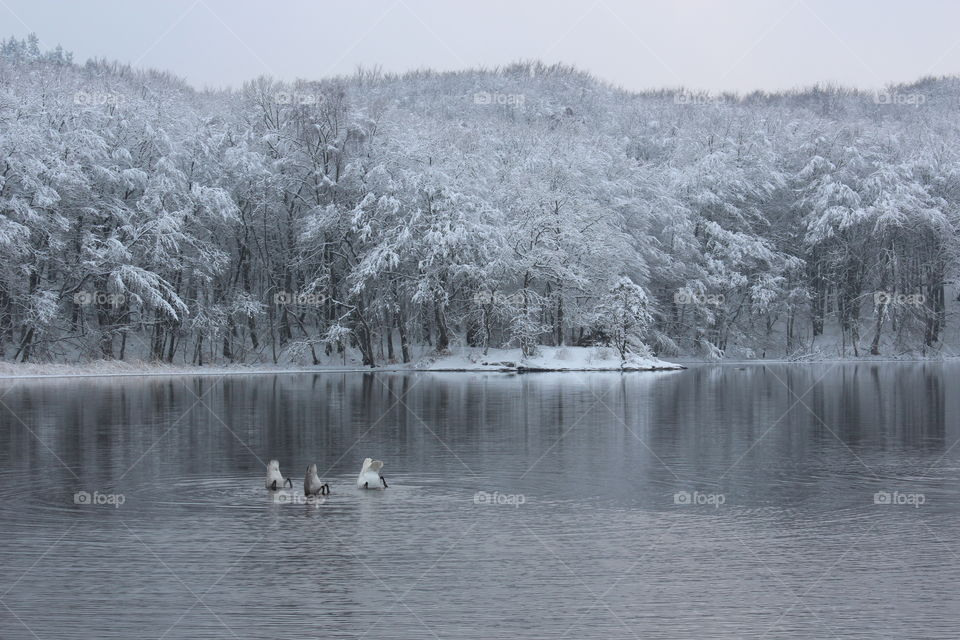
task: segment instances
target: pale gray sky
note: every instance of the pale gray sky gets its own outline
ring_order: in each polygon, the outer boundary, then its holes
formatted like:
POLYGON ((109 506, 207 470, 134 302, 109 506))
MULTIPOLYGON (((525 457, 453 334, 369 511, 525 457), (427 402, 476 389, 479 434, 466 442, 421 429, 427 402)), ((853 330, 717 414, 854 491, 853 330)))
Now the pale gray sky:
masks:
POLYGON ((170 0, 145 2, 134 0, 0 0, 0 33, 3 37, 36 32, 46 46, 61 44, 80 60, 99 56, 170 71, 198 86, 236 86, 263 73, 283 78, 314 78, 352 72, 359 64, 397 71, 426 67, 443 70, 504 64, 523 59, 570 63, 623 87, 634 89, 683 86, 708 90, 782 89, 830 81, 869 89, 925 75, 960 74, 960 1, 935 0, 683 0, 652 2, 644 0, 482 0, 372 0, 330 1, 170 0))

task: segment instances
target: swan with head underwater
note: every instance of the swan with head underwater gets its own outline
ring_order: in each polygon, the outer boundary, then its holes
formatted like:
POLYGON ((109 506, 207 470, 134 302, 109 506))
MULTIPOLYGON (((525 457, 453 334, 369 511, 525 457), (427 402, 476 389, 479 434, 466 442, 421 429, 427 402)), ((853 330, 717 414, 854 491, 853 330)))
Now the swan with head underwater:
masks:
POLYGON ((388 484, 382 476, 380 472, 384 464, 382 461, 366 458, 363 463, 362 469, 358 477, 357 483, 357 487, 361 489, 384 489, 388 488, 388 484))
POLYGON ((274 459, 269 461, 267 468, 267 473, 265 483, 266 490, 277 490, 282 488, 286 484, 292 489, 292 482, 289 478, 285 479, 280 472, 279 468, 279 464, 277 460, 274 459))
POLYGON ((304 495, 308 497, 318 495, 324 496, 330 493, 329 484, 321 482, 317 472, 317 464, 311 464, 307 469, 304 481, 304 495))

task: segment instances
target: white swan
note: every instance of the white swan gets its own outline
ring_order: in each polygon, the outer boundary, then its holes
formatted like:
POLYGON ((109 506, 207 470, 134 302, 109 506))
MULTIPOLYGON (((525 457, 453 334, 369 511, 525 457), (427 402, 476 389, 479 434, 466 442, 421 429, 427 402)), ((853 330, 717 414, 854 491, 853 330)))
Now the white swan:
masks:
POLYGON ((317 464, 311 464, 307 469, 304 481, 304 495, 308 497, 314 495, 328 495, 330 492, 329 484, 321 482, 317 472, 317 464))
POLYGON ((274 459, 269 462, 267 466, 267 471, 265 483, 265 487, 269 490, 276 490, 282 488, 286 482, 292 489, 292 482, 289 478, 285 480, 279 470, 279 465, 278 461, 274 459))
POLYGON ((365 458, 362 469, 358 477, 357 484, 358 488, 365 489, 384 489, 388 487, 387 483, 380 473, 384 463, 381 461, 376 461, 369 458, 365 458))

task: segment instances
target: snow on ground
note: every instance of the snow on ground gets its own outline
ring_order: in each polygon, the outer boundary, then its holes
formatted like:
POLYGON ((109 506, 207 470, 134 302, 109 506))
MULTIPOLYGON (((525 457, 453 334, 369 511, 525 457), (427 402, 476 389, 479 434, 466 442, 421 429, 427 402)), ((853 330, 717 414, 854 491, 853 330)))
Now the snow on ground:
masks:
POLYGON ((338 371, 351 371, 360 369, 354 366, 333 366, 313 367, 298 365, 240 364, 204 366, 176 365, 153 362, 128 362, 112 360, 100 360, 83 363, 57 364, 47 363, 20 363, 0 362, 0 379, 25 378, 74 377, 153 376, 188 375, 234 375, 268 373, 285 373, 308 372, 321 370, 338 371))
MULTIPOLYGON (((409 364, 385 364, 374 369, 380 371, 599 371, 640 371, 678 369, 685 367, 653 358, 630 357, 622 367, 618 354, 613 349, 601 347, 540 347, 535 357, 525 359, 519 349, 492 349, 484 356, 481 349, 463 348, 442 356, 435 354, 425 355, 409 364)), ((60 364, 0 362, 0 379, 22 378, 198 375, 236 375, 266 373, 271 374, 327 371, 336 372, 367 371, 372 370, 349 360, 344 364, 326 364, 315 366, 296 364, 218 364, 207 366, 176 365, 152 362, 100 361, 82 363, 60 364)))
POLYGON ((442 371, 618 371, 642 371, 683 369, 683 366, 654 358, 645 358, 630 354, 625 364, 621 362, 619 355, 615 350, 607 347, 539 347, 534 357, 524 357, 520 349, 489 349, 486 355, 479 349, 460 349, 450 355, 442 356, 432 355, 422 359, 413 366, 419 370, 442 371))
MULTIPOLYGON (((639 371, 683 369, 686 365, 715 364, 731 365, 788 363, 797 364, 846 361, 859 362, 922 361, 957 360, 958 356, 952 353, 904 354, 845 356, 830 350, 821 350, 791 358, 771 358, 745 357, 733 350, 723 360, 711 360, 688 354, 671 357, 671 362, 652 358, 628 357, 628 361, 622 368, 617 352, 609 347, 541 347, 535 357, 525 359, 519 349, 489 349, 485 356, 479 348, 457 348, 447 355, 439 356, 428 347, 413 347, 415 357, 412 363, 379 363, 374 371, 480 371, 502 372, 539 371, 639 371)), ((205 366, 137 361, 102 360, 61 364, 0 362, 0 379, 67 377, 149 376, 274 374, 312 372, 345 372, 372 371, 369 367, 362 366, 359 355, 351 350, 347 357, 337 356, 317 365, 294 362, 238 364, 218 363, 205 366)))

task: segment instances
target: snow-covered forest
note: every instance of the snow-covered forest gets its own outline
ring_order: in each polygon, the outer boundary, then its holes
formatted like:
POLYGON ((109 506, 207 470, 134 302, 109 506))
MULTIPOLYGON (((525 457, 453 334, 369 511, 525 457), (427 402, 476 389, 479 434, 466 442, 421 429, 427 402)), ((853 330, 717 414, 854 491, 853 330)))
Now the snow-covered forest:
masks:
POLYGON ((288 83, 258 77, 236 91, 198 91, 172 75, 101 61, 77 63, 61 50, 46 52, 30 38, 3 42, 0 57, 0 354, 6 360, 141 359, 180 363, 325 361, 348 349, 366 364, 410 361, 416 348, 480 347, 605 344, 622 351, 741 357, 948 353, 953 344, 960 193, 960 79, 928 79, 875 94, 822 86, 783 94, 715 95, 683 91, 625 92, 568 67, 524 63, 498 69, 390 74, 361 69, 354 76, 288 83))

